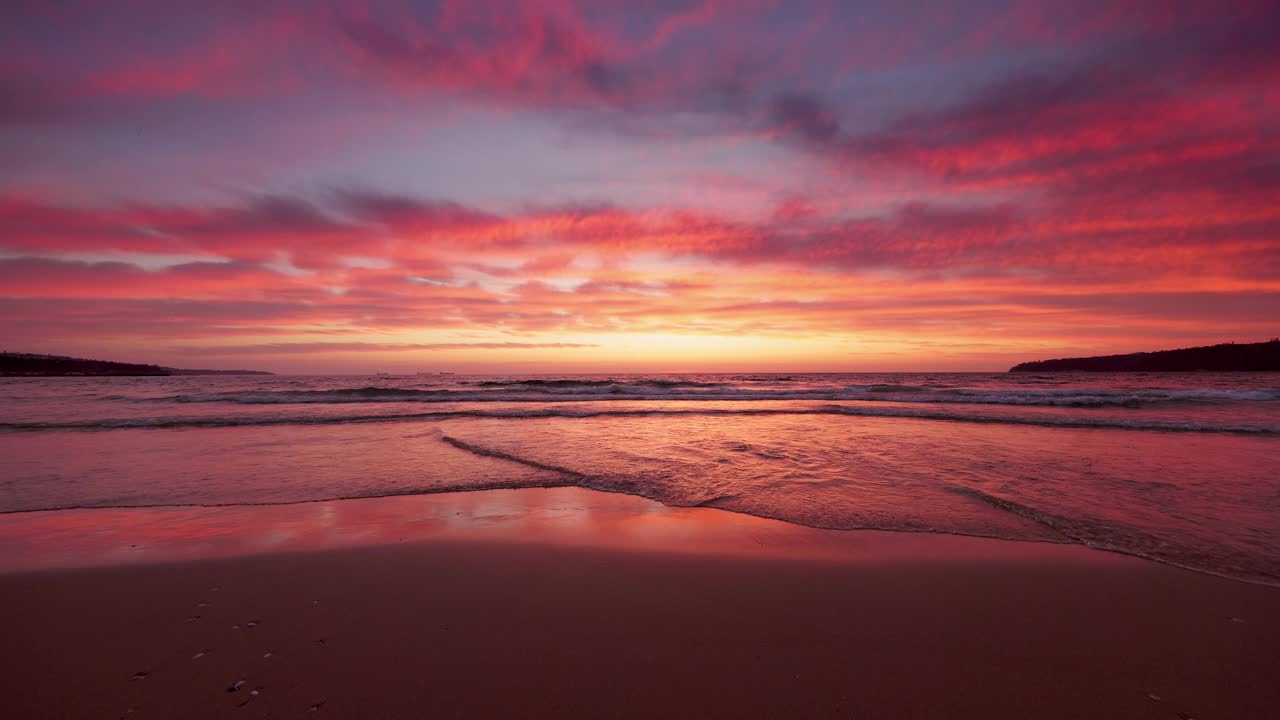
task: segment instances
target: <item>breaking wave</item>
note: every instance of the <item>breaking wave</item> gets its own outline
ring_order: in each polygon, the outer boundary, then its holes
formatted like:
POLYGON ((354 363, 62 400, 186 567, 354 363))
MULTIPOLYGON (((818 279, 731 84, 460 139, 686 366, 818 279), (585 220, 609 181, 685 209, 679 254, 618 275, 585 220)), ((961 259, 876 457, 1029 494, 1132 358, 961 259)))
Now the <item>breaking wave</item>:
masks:
POLYGON ((947 408, 884 407, 863 405, 820 405, 807 407, 775 407, 618 409, 561 406, 524 409, 473 409, 430 412, 333 415, 117 418, 59 422, 0 422, 0 431, 149 429, 205 428, 280 425, 324 425, 360 423, 426 421, 462 418, 496 418, 509 419, 627 417, 646 416, 838 415, 865 417, 880 417, 1053 427, 1266 435, 1280 435, 1280 426, 1242 423, 1221 423, 1113 416, 1027 416, 973 413, 947 408))
POLYGON ((307 404, 490 402, 575 402, 609 400, 692 401, 810 400, 827 401, 887 401, 911 403, 1073 407, 1146 407, 1154 405, 1195 402, 1270 402, 1280 400, 1280 389, 1237 389, 1223 388, 1114 390, 1093 388, 990 390, 887 384, 854 385, 800 389, 778 388, 751 388, 722 383, 651 380, 624 382, 606 380, 532 380, 519 382, 483 381, 466 390, 371 387, 315 390, 258 390, 185 394, 138 400, 186 403, 307 404))
POLYGON ((1224 547, 1193 549, 1155 536, 1131 526, 1082 516, 1072 517, 1035 508, 1027 504, 996 496, 971 487, 943 486, 944 490, 981 502, 995 509, 1032 521, 1057 533, 1069 542, 1100 550, 1135 556, 1181 568, 1244 581, 1280 587, 1280 579, 1250 568, 1251 563, 1237 551, 1224 547))

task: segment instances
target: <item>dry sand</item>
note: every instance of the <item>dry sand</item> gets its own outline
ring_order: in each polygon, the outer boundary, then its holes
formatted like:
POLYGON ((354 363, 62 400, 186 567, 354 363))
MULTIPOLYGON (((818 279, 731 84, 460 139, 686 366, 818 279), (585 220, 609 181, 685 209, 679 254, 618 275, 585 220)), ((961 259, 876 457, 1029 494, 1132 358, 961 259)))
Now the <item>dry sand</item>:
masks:
POLYGON ((666 509, 638 499, 564 488, 328 503, 286 508, 120 511, 14 516, 0 520, 0 556, 19 569, 0 575, 0 684, 8 718, 809 717, 910 718, 1280 718, 1280 592, 1077 547, 938 536, 814 530, 716 511, 666 509), (42 564, 56 565, 57 547, 86 568, 33 570, 16 556, 24 537, 42 539, 42 564), (150 554, 137 563, 115 546, 161 544, 157 528, 169 529, 162 543, 178 555, 150 554), (292 541, 247 555, 244 538, 277 537, 290 527, 292 541), (464 516, 458 505, 486 502, 523 511, 464 516), (97 556, 84 552, 88 527, 99 529, 97 556), (303 518, 328 517, 323 534, 303 518))

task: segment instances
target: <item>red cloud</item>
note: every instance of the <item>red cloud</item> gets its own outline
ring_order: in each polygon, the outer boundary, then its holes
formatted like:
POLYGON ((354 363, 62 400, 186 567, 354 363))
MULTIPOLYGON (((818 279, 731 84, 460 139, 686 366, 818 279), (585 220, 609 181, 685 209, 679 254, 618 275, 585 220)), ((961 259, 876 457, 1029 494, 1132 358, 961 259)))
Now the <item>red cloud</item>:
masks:
POLYGON ((17 340, 64 337, 210 338, 224 336, 479 330, 521 334, 645 332, 795 334, 978 327, 994 316, 1014 334, 1084 332, 1100 313, 1129 327, 1194 334, 1194 329, 1228 324, 1242 332, 1263 332, 1269 317, 1241 307, 1265 307, 1280 290, 1274 235, 1258 225, 1220 225, 1172 238, 1151 229, 1154 220, 1110 216, 1044 217, 1017 205, 957 206, 911 203, 883 216, 844 221, 812 216, 798 227, 786 219, 760 224, 734 223, 688 211, 546 210, 505 217, 448 203, 345 193, 321 204, 278 198, 251 200, 239 206, 78 209, 13 200, 0 205, 9 251, 28 255, 0 261, 9 319, 3 329, 17 340), (74 259, 125 250, 230 257, 229 261, 185 262, 147 271, 128 262, 74 259), (302 255, 302 273, 275 263, 302 255), (1167 323, 1177 312, 1187 319, 1181 326, 1167 323))

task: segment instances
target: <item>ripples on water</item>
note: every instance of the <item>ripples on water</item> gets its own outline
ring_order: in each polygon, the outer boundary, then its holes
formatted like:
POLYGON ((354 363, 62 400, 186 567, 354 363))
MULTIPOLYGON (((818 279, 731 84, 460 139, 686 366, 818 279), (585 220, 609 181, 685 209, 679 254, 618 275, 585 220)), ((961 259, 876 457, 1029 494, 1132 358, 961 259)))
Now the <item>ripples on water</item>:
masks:
POLYGON ((488 488, 572 485, 641 495, 672 505, 705 505, 821 527, 929 531, 1086 544, 1252 581, 1280 583, 1280 377, 1266 374, 1063 374, 1057 375, 897 374, 841 375, 231 377, 0 379, 0 511, 180 504, 257 504, 488 488))

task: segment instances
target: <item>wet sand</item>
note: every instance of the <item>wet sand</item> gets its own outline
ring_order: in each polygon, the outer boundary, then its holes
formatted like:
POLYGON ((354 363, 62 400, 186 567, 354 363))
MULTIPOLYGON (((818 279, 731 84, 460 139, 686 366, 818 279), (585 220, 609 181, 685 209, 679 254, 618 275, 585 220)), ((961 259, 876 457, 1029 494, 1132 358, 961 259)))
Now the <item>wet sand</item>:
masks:
POLYGON ((1225 580, 1080 547, 929 535, 821 531, 708 509, 671 509, 641 499, 570 489, 484 492, 259 508, 115 510, 32 514, 0 517, 0 685, 10 718, 330 717, 698 717, 1265 718, 1280 713, 1280 590, 1225 580))

